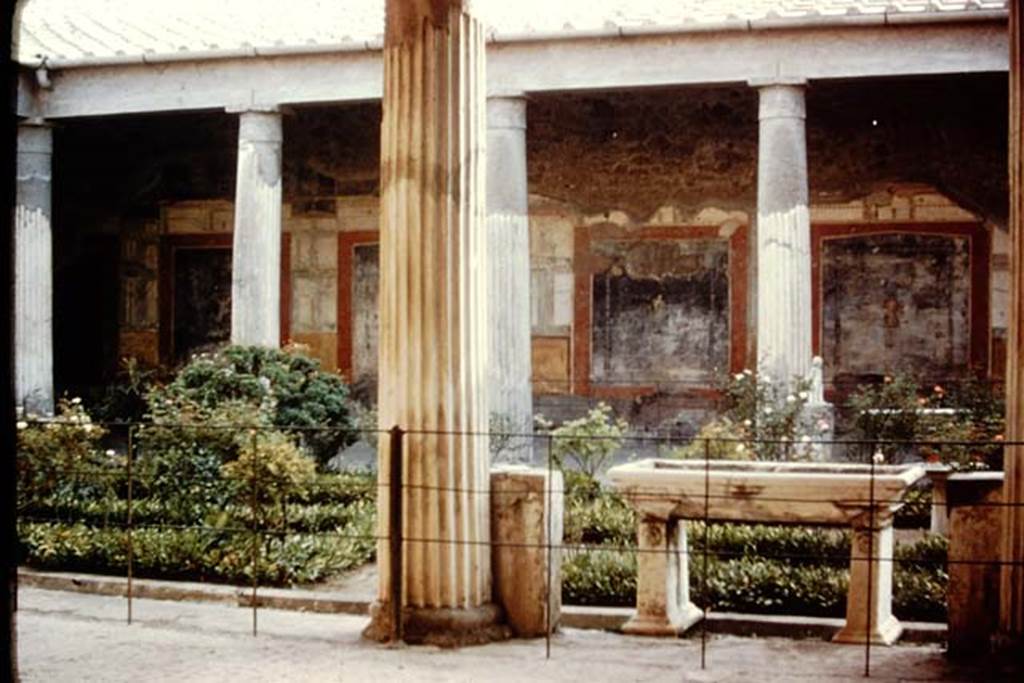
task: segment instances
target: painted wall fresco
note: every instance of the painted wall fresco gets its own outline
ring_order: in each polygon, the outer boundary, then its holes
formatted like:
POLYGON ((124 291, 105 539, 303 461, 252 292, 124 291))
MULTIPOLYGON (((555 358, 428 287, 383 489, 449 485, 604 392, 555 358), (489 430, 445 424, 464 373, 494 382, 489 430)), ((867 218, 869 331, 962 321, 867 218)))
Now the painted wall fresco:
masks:
POLYGON ((836 380, 853 380, 861 376, 904 370, 925 378, 944 378, 960 375, 968 367, 970 350, 970 253, 967 239, 955 236, 892 234, 829 239, 824 242, 822 255, 823 349, 827 374, 836 380))
POLYGON ((684 240, 598 241, 591 245, 599 267, 594 275, 592 295, 592 354, 591 379, 596 383, 632 385, 658 383, 672 384, 699 383, 706 386, 718 369, 727 368, 729 359, 729 311, 728 244, 723 240, 688 239, 684 240))
POLYGON ((378 340, 379 332, 378 326, 379 244, 363 244, 354 246, 353 281, 351 285, 353 293, 352 330, 353 356, 353 378, 360 390, 366 391, 375 398, 376 393, 378 340))
POLYGON ((174 292, 174 355, 176 361, 183 361, 193 353, 210 350, 228 342, 231 330, 231 249, 179 249, 175 255, 174 292))

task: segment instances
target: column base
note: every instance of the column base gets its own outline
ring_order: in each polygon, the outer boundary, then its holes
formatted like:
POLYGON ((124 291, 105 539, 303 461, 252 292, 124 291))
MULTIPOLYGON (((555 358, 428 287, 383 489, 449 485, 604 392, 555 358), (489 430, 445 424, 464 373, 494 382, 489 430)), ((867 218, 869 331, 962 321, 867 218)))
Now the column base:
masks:
POLYGON ((631 635, 674 637, 680 636, 703 618, 703 611, 690 601, 683 608, 679 616, 674 619, 670 619, 666 616, 644 615, 636 614, 623 625, 622 632, 631 635))
POLYGON ((866 633, 863 627, 851 627, 848 623, 832 638, 832 642, 850 644, 865 644, 869 639, 872 644, 891 645, 895 643, 902 634, 903 626, 895 616, 890 616, 879 625, 873 628, 870 633, 866 633))
MULTIPOLYGON (((492 603, 473 608, 403 608, 403 641, 410 644, 424 644, 442 647, 455 647, 484 644, 510 638, 511 630, 503 622, 503 615, 500 607, 492 603)), ((391 615, 389 604, 378 601, 371 606, 371 621, 362 634, 364 638, 381 642, 389 640, 391 615)))

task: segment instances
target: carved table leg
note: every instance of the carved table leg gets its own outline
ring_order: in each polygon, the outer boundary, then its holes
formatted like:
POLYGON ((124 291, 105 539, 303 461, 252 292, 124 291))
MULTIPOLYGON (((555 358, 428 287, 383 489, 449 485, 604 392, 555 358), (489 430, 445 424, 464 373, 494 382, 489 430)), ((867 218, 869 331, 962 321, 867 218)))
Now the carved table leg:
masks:
POLYGON ((689 599, 688 553, 685 523, 681 520, 667 520, 645 517, 638 523, 638 539, 639 543, 637 589, 637 613, 622 627, 625 633, 641 635, 678 636, 702 618, 703 614, 689 599))
POLYGON ((891 612, 893 560, 893 528, 890 518, 876 528, 854 527, 851 548, 850 577, 847 604, 846 623, 833 639, 834 643, 863 643, 870 639, 872 643, 889 645, 895 642, 902 633, 902 625, 891 612))

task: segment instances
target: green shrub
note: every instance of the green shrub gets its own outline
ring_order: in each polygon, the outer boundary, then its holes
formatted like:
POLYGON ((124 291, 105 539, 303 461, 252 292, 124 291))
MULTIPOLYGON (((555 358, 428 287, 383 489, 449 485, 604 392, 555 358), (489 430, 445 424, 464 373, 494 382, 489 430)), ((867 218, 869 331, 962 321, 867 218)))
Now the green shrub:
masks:
POLYGON ((923 388, 908 375, 885 376, 882 384, 861 386, 848 400, 847 407, 853 415, 854 435, 857 439, 877 443, 877 448, 891 461, 910 455, 921 456, 925 461, 946 463, 958 471, 1002 467, 1002 442, 1004 431, 1004 404, 1001 394, 974 376, 967 378, 948 391, 940 385, 934 385, 930 390, 923 388), (952 409, 952 413, 928 413, 925 409, 952 409))
POLYGON ((577 498, 566 499, 564 534, 565 542, 571 544, 605 544, 622 547, 635 546, 637 527, 634 511, 616 494, 606 494, 592 499, 577 498))
MULTIPOLYGON (((283 506, 281 525, 290 532, 313 532, 330 531, 372 512, 375 505, 373 476, 361 474, 319 475, 315 481, 321 493, 319 502, 290 502, 283 506)), ((220 506, 194 504, 187 508, 170 508, 165 501, 155 497, 135 498, 132 503, 133 524, 140 526, 168 524, 173 525, 200 525, 221 528, 251 528, 250 501, 240 498, 237 503, 230 503, 220 506)), ((28 521, 53 521, 76 522, 95 527, 126 526, 128 521, 128 503, 124 498, 84 499, 38 498, 18 511, 21 519, 28 521)))
MULTIPOLYGON (((849 563, 850 549, 850 531, 832 528, 711 523, 707 528, 707 545, 709 554, 724 561, 745 557, 759 557, 796 565, 827 565, 844 567, 849 563)), ((688 537, 692 554, 699 554, 704 550, 705 526, 701 521, 688 522, 688 537)))
POLYGON ((315 476, 316 464, 283 434, 279 432, 269 431, 256 433, 239 435, 239 454, 237 459, 222 465, 220 473, 236 496, 236 503, 243 505, 248 503, 256 509, 263 524, 281 525, 283 518, 284 506, 290 501, 303 498, 315 476))
POLYGON ((897 565, 893 575, 893 612, 899 618, 910 620, 945 622, 947 617, 946 600, 948 575, 944 569, 906 569, 897 565))
POLYGON ((124 481, 119 476, 122 460, 111 451, 103 451, 100 444, 107 431, 94 423, 77 398, 69 399, 58 400, 56 417, 42 418, 31 416, 17 422, 17 450, 16 459, 18 502, 19 508, 29 506, 41 499, 50 498, 68 503, 79 500, 92 500, 114 496, 124 481))
POLYGON ((635 551, 622 551, 591 549, 570 554, 562 563, 562 600, 564 604, 583 605, 628 606, 635 605, 637 566, 635 551))
MULTIPOLYGON (((131 506, 133 529, 131 533, 136 575, 160 578, 251 582, 254 550, 260 582, 278 584, 315 581, 371 560, 375 549, 375 478, 368 473, 314 474, 312 461, 280 433, 273 443, 278 453, 254 462, 259 478, 275 482, 258 495, 254 513, 246 466, 251 458, 247 443, 240 444, 240 460, 208 470, 203 480, 215 488, 215 498, 195 489, 196 483, 179 480, 180 496, 168 496, 172 477, 168 476, 166 489, 138 486, 131 506)), ((39 568, 122 574, 127 568, 128 502, 123 496, 98 499, 73 499, 52 495, 34 497, 20 509, 21 559, 39 568)), ((184 456, 180 462, 193 462, 184 456)))
POLYGON ((827 566, 798 566, 777 560, 747 557, 726 561, 708 559, 705 578, 705 563, 700 557, 694 557, 690 563, 692 599, 696 604, 720 611, 801 614, 813 616, 839 616, 845 608, 848 571, 827 566))
POLYGON ((930 527, 932 500, 932 490, 927 488, 912 487, 905 492, 903 498, 904 505, 896 511, 894 518, 894 525, 898 528, 926 528, 930 527))
POLYGON ((347 386, 340 376, 321 371, 318 361, 294 351, 254 347, 230 346, 216 353, 195 355, 179 372, 172 382, 151 392, 148 400, 151 411, 165 415, 175 412, 211 411, 226 403, 241 403, 267 412, 270 424, 293 435, 306 450, 322 465, 356 438, 355 412, 347 386))
MULTIPOLYGON (((254 561, 260 583, 278 585, 319 581, 372 560, 375 552, 375 508, 362 503, 348 510, 346 515, 314 533, 283 532, 254 534, 250 529, 142 526, 132 529, 130 536, 134 571, 137 576, 170 579, 211 580, 245 584, 252 580, 254 561)), ((19 525, 19 559, 28 565, 42 569, 122 574, 127 570, 129 531, 121 526, 100 527, 79 523, 21 521, 19 525)))
POLYGON ((98 395, 90 405, 96 419, 102 422, 142 422, 148 410, 147 395, 157 380, 159 373, 156 369, 146 368, 134 357, 122 358, 120 370, 112 383, 102 388, 98 395))

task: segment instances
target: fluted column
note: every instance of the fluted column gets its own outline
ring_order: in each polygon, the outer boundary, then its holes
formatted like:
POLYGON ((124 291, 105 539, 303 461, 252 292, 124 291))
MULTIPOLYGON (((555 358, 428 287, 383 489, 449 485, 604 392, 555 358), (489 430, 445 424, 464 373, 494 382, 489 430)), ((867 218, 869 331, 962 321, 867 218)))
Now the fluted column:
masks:
MULTIPOLYGON (((499 614, 492 600, 490 525, 487 376, 488 335, 485 164, 484 30, 465 0, 388 0, 386 6, 381 166, 379 391, 378 412, 381 428, 397 425, 408 431, 404 444, 402 596, 392 595, 387 542, 379 545, 380 592, 368 636, 381 637, 393 600, 402 599, 405 640, 416 642, 431 640, 454 643, 487 639, 499 614)), ((383 487, 390 481, 388 439, 381 439, 379 463, 383 487)), ((386 535, 389 510, 386 503, 379 508, 382 535, 386 535)))
MULTIPOLYGON (((1008 442, 1024 443, 1024 359, 1021 354, 1024 347, 1024 141, 1022 118, 1024 114, 1024 68, 1020 62, 1024 57, 1024 17, 1020 2, 1012 2, 1010 12, 1009 144, 1011 261, 1010 266, 1011 281, 1008 331, 1009 335, 1006 372, 1006 421, 1008 442)), ((1006 448, 1004 456, 1004 477, 1001 547, 1000 632, 1008 649, 1019 649, 1024 642, 1024 446, 1014 445, 1006 448)))
POLYGON ((28 413, 48 415, 54 411, 53 361, 53 278, 51 218, 52 188, 52 131, 49 126, 36 122, 24 122, 18 125, 17 142, 17 166, 14 246, 15 292, 14 312, 15 400, 28 413))
POLYGON ((232 268, 231 343, 277 348, 280 342, 280 320, 281 204, 282 200, 281 177, 282 125, 280 112, 272 111, 241 111, 239 118, 239 128, 232 268))
POLYGON ((794 376, 809 377, 812 367, 812 332, 810 234, 806 148, 804 87, 802 82, 784 83, 773 82, 768 84, 753 83, 759 90, 759 135, 757 193, 757 283, 758 300, 757 327, 758 370, 778 381, 791 382, 794 376))
MULTIPOLYGON (((521 96, 489 98, 487 102, 487 233, 490 273, 490 321, 491 339, 488 383, 490 390, 491 425, 494 431, 516 434, 531 434, 533 425, 531 366, 530 273, 526 154, 526 99, 521 96)), ((530 461, 532 457, 532 440, 528 437, 498 437, 500 445, 495 454, 496 459, 508 461, 530 461)))

